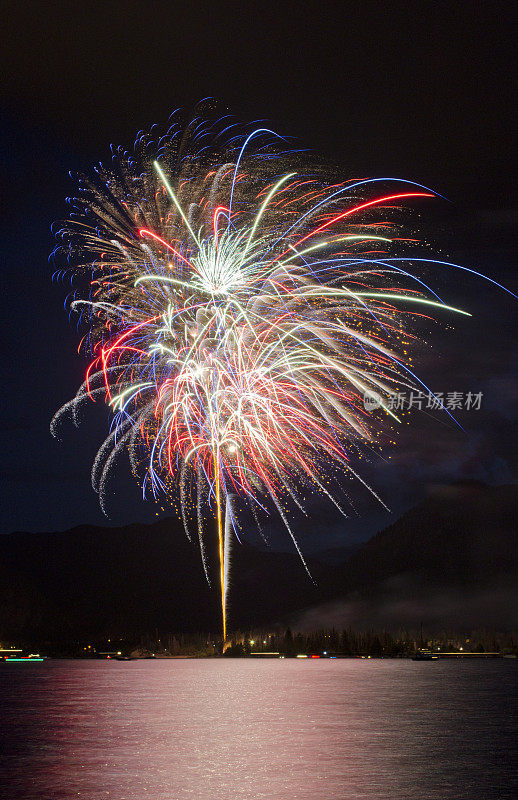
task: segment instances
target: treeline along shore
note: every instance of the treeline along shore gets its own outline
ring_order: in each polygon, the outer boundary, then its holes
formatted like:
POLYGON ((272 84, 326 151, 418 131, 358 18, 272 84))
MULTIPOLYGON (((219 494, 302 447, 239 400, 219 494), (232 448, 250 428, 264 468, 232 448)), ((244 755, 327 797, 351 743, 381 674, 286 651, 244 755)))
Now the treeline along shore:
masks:
POLYGON ((157 630, 139 637, 123 637, 53 642, 42 640, 1 642, 3 648, 20 647, 28 652, 37 650, 48 657, 63 658, 87 658, 123 660, 144 658, 148 659, 232 657, 245 658, 305 657, 334 658, 411 658, 420 653, 429 653, 439 657, 518 657, 518 633, 477 630, 466 632, 454 632, 448 631, 430 636, 424 630, 391 632, 384 630, 325 629, 308 632, 294 632, 289 628, 274 631, 260 630, 236 632, 223 642, 220 636, 206 633, 185 634, 161 633, 157 630))

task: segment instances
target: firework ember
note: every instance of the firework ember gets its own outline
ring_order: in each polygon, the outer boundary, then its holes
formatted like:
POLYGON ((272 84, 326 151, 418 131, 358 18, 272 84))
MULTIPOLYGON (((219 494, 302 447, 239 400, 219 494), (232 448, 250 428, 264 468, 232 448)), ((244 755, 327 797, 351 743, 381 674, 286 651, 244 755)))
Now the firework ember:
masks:
POLYGON ((297 155, 283 149, 286 142, 264 127, 243 132, 227 118, 212 122, 197 118, 185 128, 175 123, 156 143, 147 135, 140 135, 132 152, 115 149, 110 167, 99 166, 93 179, 82 179, 71 219, 60 231, 60 246, 76 273, 88 276, 87 290, 74 295, 71 305, 89 325, 82 344, 93 355, 86 377, 75 398, 58 411, 51 426, 54 433, 64 412, 75 417, 82 401, 105 398, 114 413, 113 425, 94 462, 91 478, 105 508, 105 486, 118 453, 126 448, 145 494, 178 499, 187 534, 197 527, 207 575, 204 514, 211 507, 217 527, 223 632, 225 638, 230 542, 238 533, 235 515, 238 502, 247 502, 255 515, 277 509, 304 563, 286 512, 291 502, 304 507, 303 491, 322 492, 342 511, 340 476, 352 475, 362 482, 354 461, 361 449, 376 446, 385 423, 398 422, 387 400, 394 392, 422 386, 411 370, 407 353, 415 338, 411 323, 432 311, 466 313, 444 304, 414 272, 420 261, 416 237, 404 238, 397 222, 403 206, 432 201, 435 192, 414 183, 397 179, 353 180, 329 185, 297 155), (365 396, 376 398, 377 413, 366 413, 365 396))

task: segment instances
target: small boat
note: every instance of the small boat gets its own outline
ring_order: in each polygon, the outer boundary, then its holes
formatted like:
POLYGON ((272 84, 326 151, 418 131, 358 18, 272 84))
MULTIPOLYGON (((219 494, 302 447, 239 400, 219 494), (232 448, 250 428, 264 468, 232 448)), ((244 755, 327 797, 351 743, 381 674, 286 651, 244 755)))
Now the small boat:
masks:
POLYGON ((17 655, 5 655, 3 658, 4 663, 11 662, 43 662, 47 658, 38 654, 30 654, 26 656, 15 654, 17 655))
POLYGON ((425 661, 438 660, 439 656, 435 654, 430 651, 418 651, 412 658, 412 660, 417 661, 425 661))

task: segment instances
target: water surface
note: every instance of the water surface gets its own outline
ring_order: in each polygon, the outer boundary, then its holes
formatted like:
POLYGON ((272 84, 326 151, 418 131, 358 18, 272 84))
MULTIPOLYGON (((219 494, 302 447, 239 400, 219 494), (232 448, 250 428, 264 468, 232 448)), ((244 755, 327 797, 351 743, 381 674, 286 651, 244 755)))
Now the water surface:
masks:
POLYGON ((85 800, 263 800, 455 800, 504 800, 518 797, 516 720, 513 716, 518 662, 512 660, 415 662, 403 660, 269 660, 214 659, 122 662, 90 661, 51 661, 40 664, 0 664, 1 733, 4 741, 0 780, 0 797, 9 800, 58 800, 81 797, 85 800))

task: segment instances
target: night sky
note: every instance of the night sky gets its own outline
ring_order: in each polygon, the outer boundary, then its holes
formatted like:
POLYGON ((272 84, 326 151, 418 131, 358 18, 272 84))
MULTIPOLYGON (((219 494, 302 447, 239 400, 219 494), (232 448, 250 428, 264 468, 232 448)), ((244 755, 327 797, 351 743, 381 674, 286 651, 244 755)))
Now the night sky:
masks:
MULTIPOLYGON (((85 171, 108 155, 109 143, 131 145, 138 130, 164 123, 177 106, 191 107, 208 94, 243 121, 261 119, 334 163, 342 177, 402 176, 431 186, 450 200, 431 211, 426 232, 452 260, 480 271, 518 293, 514 233, 518 216, 515 175, 513 96, 516 42, 512 37, 512 3, 498 3, 252 3, 115 2, 76 4, 6 3, 1 53, 2 93, 0 103, 5 152, 2 191, 3 322, 2 367, 2 513, 0 531, 62 529, 82 523, 106 524, 89 480, 91 462, 106 425, 105 411, 92 408, 79 432, 71 424, 60 444, 51 438, 48 425, 53 413, 77 391, 86 363, 77 353, 78 332, 63 305, 69 285, 51 281, 52 223, 67 215, 64 198, 75 191, 67 171, 85 171)), ((469 479, 498 483, 516 482, 518 475, 517 300, 477 277, 443 268, 426 276, 445 301, 473 312, 473 318, 456 318, 454 328, 435 324, 417 360, 419 374, 434 391, 484 392, 481 411, 458 412, 463 431, 439 419, 416 415, 411 426, 404 426, 390 461, 377 458, 360 469, 396 514, 420 499, 434 484, 469 479)), ((303 536, 307 523, 299 522, 303 548, 330 547, 371 534, 395 517, 380 511, 361 485, 348 487, 361 515, 348 523, 328 512, 325 525, 303 536)), ((113 490, 111 525, 155 519, 156 507, 150 502, 143 504, 122 463, 113 490)))

